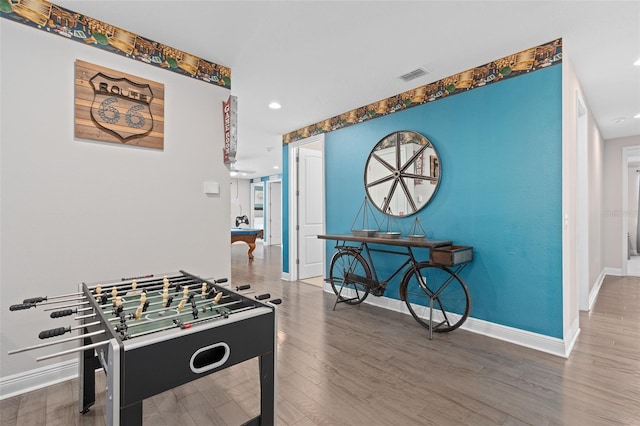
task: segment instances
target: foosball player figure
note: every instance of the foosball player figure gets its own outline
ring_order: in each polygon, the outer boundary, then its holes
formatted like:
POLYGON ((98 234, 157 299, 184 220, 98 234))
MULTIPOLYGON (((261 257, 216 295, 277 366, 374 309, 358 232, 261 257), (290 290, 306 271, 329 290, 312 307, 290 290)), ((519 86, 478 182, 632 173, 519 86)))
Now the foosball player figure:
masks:
POLYGON ((208 288, 207 283, 203 282, 201 288, 201 298, 203 299, 207 297, 207 290, 208 288))
POLYGON ((146 312, 147 309, 149 305, 149 301, 147 301, 147 294, 145 290, 143 290, 140 296, 140 306, 142 306, 142 312, 146 312))
POLYGON ((208 292, 206 296, 207 299, 211 299, 214 298, 217 292, 215 288, 211 288, 208 292))
POLYGON ((135 320, 139 320, 141 316, 144 311, 144 304, 140 304, 137 308, 134 314, 134 318, 135 320))
POLYGON ((162 306, 166 306, 169 295, 168 290, 166 287, 163 291, 162 298, 162 306))
POLYGON ((94 294, 96 299, 96 301, 101 301, 102 297, 102 287, 99 283, 95 288, 94 290, 94 294))
POLYGON ((165 308, 169 308, 171 304, 172 303, 174 298, 173 296, 169 296, 169 298, 167 300, 165 305, 164 306, 165 308))
POLYGON ((127 332, 128 330, 128 326, 126 322, 125 315, 121 313, 120 318, 120 324, 116 325, 115 329, 120 335, 122 339, 122 340, 126 340, 130 337, 129 336, 127 332))
POLYGON ((187 300, 183 298, 179 303, 176 309, 178 313, 180 313, 186 304, 187 300))
POLYGON ((130 295, 133 296, 137 294, 137 285, 138 285, 136 280, 133 280, 131 284, 131 291, 130 295))
POLYGON ((191 296, 190 294, 189 300, 191 304, 192 308, 192 314, 194 319, 198 319, 198 309, 196 301, 192 294, 191 296))
POLYGON ((117 296, 114 301, 113 304, 114 308, 113 312, 114 316, 118 316, 122 313, 124 308, 122 304, 122 300, 121 297, 117 296))

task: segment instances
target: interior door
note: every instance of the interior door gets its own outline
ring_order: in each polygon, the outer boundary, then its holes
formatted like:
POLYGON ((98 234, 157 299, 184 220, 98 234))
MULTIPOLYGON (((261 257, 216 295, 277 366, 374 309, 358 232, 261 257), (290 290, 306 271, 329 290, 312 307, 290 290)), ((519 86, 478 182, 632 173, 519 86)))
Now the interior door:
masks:
POLYGON ((299 147, 298 152, 298 158, 297 162, 298 172, 298 222, 299 226, 298 235, 298 276, 299 280, 323 275, 323 242, 316 237, 324 232, 324 207, 323 164, 322 151, 299 147))
POLYGON ((268 245, 280 245, 282 242, 282 194, 281 181, 275 181, 273 182, 267 182, 268 194, 268 224, 267 228, 268 232, 268 245))

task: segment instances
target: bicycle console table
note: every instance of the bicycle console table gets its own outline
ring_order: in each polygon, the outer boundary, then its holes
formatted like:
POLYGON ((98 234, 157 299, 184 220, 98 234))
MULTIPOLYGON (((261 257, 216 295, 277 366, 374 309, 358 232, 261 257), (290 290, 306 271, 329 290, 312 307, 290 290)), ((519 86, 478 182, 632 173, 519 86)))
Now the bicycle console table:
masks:
POLYGON ((471 307, 471 299, 467 286, 458 274, 473 259, 473 248, 469 246, 454 246, 452 241, 446 240, 399 238, 388 238, 377 236, 334 235, 318 235, 319 239, 336 240, 336 252, 330 262, 329 277, 324 280, 330 283, 336 297, 335 308, 339 302, 357 306, 371 293, 375 296, 382 296, 389 281, 404 270, 404 274, 400 283, 400 298, 406 305, 414 319, 421 325, 429 330, 429 340, 434 332, 447 332, 457 329, 468 317, 471 307), (380 280, 371 255, 372 251, 406 257, 405 261, 386 279, 380 280), (429 261, 419 261, 414 257, 413 248, 429 248, 429 261))

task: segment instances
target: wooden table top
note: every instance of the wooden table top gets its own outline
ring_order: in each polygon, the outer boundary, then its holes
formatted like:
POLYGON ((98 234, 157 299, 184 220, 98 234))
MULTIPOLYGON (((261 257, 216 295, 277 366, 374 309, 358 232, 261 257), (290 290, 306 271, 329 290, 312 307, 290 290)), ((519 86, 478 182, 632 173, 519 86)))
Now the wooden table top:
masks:
POLYGON ((452 245, 452 240, 421 239, 410 239, 405 237, 393 238, 357 236, 346 234, 342 235, 334 234, 329 234, 327 235, 318 235, 317 238, 321 239, 343 241, 366 243, 408 247, 417 247, 432 248, 452 245))

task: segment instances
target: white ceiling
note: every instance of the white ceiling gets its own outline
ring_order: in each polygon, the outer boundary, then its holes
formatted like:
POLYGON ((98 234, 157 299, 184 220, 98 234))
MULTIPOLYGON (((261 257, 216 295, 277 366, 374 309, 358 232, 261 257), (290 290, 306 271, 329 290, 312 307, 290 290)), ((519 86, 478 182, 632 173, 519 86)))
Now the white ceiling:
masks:
POLYGON ((640 119, 632 118, 640 112, 640 67, 632 64, 640 58, 640 1, 349 1, 77 1, 53 1, 57 4, 233 69, 231 94, 238 97, 238 141, 237 168, 256 172, 244 177, 264 176, 279 173, 273 166, 281 166, 281 135, 347 111, 560 37, 564 38, 564 51, 574 64, 591 109, 605 139, 640 135, 640 119), (431 72, 406 84, 397 77, 422 65, 431 72), (279 110, 269 110, 268 104, 275 99, 284 106, 279 110))

